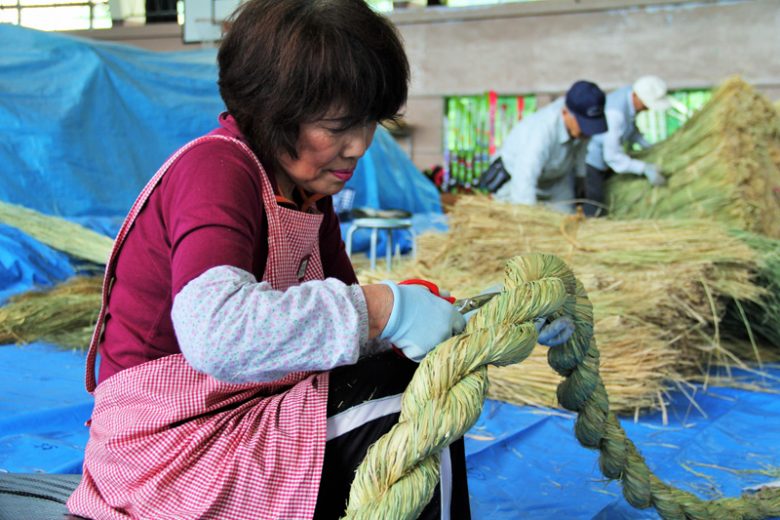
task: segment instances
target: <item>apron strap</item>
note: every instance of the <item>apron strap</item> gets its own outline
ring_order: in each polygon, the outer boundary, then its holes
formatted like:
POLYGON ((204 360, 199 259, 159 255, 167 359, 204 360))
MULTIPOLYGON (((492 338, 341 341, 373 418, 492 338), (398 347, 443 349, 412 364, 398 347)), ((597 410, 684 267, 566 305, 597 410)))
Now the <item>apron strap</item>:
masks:
POLYGON ((188 143, 175 152, 159 169, 142 190, 127 215, 114 241, 113 247, 107 263, 102 288, 102 298, 100 310, 90 343, 86 361, 85 385, 88 392, 93 393, 97 385, 95 370, 98 347, 103 331, 109 295, 113 284, 117 257, 120 250, 137 217, 145 206, 152 193, 158 186, 162 178, 176 160, 187 151, 196 145, 208 140, 222 140, 235 143, 252 159, 260 174, 262 189, 262 195, 269 226, 269 255, 274 254, 275 246, 280 240, 282 231, 279 221, 279 208, 276 203, 272 186, 263 167, 255 155, 247 145, 236 138, 219 135, 207 135, 194 140, 188 143))

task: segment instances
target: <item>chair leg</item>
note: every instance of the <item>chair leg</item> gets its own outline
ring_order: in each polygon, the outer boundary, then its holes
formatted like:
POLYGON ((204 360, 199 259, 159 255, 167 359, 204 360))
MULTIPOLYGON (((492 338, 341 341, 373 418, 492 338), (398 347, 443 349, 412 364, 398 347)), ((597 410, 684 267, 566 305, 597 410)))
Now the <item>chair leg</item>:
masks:
POLYGON ((377 247, 378 229, 373 227, 371 231, 370 248, 370 266, 372 270, 376 270, 376 259, 377 247))
POLYGON ((388 229, 386 235, 387 233, 385 253, 386 259, 386 267, 387 271, 390 271, 392 266, 392 261, 393 239, 393 229, 388 229))
POLYGON ((348 229, 346 236, 345 245, 346 253, 351 260, 352 244, 353 236, 357 228, 355 225, 351 225, 348 229))

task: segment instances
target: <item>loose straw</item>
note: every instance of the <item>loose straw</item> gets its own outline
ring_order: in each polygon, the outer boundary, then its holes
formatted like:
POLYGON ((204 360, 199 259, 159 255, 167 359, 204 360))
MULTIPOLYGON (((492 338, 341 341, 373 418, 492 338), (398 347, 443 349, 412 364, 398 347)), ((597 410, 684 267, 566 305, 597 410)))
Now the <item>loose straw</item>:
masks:
POLYGON ((0 222, 15 227, 52 248, 69 254, 74 257, 98 264, 105 264, 113 245, 111 238, 59 217, 49 216, 21 206, 0 201, 0 222))
POLYGON ((574 435, 583 446, 601 450, 600 469, 607 478, 621 480, 625 499, 636 508, 654 507, 664 519, 759 519, 780 515, 780 490, 769 489, 741 497, 704 501, 692 494, 670 487, 652 474, 635 445, 627 438, 617 418, 609 409, 607 394, 599 374, 599 354, 593 334, 592 307, 583 287, 563 261, 552 255, 537 254, 512 258, 507 265, 503 292, 482 308, 469 322, 464 332, 442 343, 423 360, 403 396, 399 422, 370 448, 353 481, 345 517, 351 519, 415 519, 430 500, 439 478, 439 453, 468 430, 478 419, 487 390, 487 365, 505 365, 517 363, 528 357, 538 340, 533 320, 541 316, 554 317, 565 315, 575 320, 575 332, 566 344, 549 350, 548 360, 552 368, 565 377, 558 389, 558 399, 563 407, 578 413, 574 435))
POLYGON ((85 277, 77 276, 47 290, 37 289, 13 296, 8 303, 0 308, 0 344, 14 343, 21 344, 41 340, 68 348, 86 349, 100 308, 101 299, 102 277, 85 277))

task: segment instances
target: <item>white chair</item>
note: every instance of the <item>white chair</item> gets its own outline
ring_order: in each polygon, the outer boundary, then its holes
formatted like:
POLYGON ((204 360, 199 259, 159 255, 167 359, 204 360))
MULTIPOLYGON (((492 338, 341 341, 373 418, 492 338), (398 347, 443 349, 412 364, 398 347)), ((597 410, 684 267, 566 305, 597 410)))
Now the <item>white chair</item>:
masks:
MULTIPOLYGON (((378 236, 379 231, 384 231, 386 235, 386 245, 385 249, 386 265, 388 271, 392 268, 393 246, 393 230, 403 230, 410 234, 412 249, 412 256, 416 257, 416 236, 412 227, 411 215, 405 212, 399 212, 402 214, 408 215, 408 217, 389 217, 383 216, 363 217, 355 218, 348 229, 346 234, 345 245, 348 256, 351 258, 352 250, 353 236, 356 231, 360 229, 367 229, 371 231, 369 255, 371 270, 376 269, 376 260, 378 236)), ((396 244, 395 254, 400 256, 400 244, 396 244)), ((361 214, 358 210, 356 214, 361 214)))

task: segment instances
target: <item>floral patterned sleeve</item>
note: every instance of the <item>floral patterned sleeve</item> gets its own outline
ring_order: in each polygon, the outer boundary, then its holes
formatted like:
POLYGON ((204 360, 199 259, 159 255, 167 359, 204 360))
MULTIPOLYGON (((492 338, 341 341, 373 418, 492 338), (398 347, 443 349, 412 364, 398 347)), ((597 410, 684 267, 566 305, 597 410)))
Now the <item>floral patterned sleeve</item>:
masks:
POLYGON ((173 300, 172 319, 182 353, 193 367, 222 381, 237 383, 274 381, 293 371, 326 371, 337 366, 355 363, 360 356, 388 348, 387 344, 368 340, 368 320, 366 304, 362 290, 358 285, 347 285, 334 278, 307 282, 284 291, 276 291, 267 282, 258 282, 252 274, 232 266, 221 266, 210 269, 186 285, 173 300))

